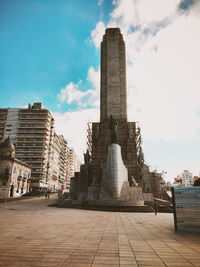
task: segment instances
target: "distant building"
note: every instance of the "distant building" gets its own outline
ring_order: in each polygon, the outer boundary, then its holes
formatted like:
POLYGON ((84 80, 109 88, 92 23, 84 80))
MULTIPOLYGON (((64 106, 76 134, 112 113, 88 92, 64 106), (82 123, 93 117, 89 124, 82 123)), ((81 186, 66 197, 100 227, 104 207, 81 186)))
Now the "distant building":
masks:
POLYGON ((68 164, 68 174, 67 183, 69 189, 70 186, 70 180, 73 176, 74 177, 75 172, 79 172, 80 170, 80 161, 73 148, 70 147, 68 151, 68 155, 69 159, 68 164))
POLYGON ((11 141, 9 137, 4 141, 0 143, 0 197, 11 197, 20 196, 28 192, 29 192, 30 187, 31 169, 29 165, 15 157, 15 148, 11 141))
POLYGON ((52 190, 56 190, 60 189, 59 177, 60 171, 60 145, 59 136, 54 132, 56 131, 52 131, 51 141, 49 145, 49 155, 48 159, 47 170, 46 181, 48 189, 52 190))
POLYGON ((189 170, 185 170, 182 172, 183 173, 176 176, 178 177, 174 178, 173 186, 193 186, 194 182, 194 178, 192 172, 189 171, 189 170))
POLYGON ((160 198, 164 198, 167 187, 167 185, 163 177, 162 178, 162 173, 158 173, 155 171, 153 171, 153 172, 149 170, 149 166, 145 164, 144 163, 142 170, 142 184, 143 192, 148 193, 153 193, 154 197, 160 198))
POLYGON ((60 153, 59 158, 60 156, 59 165, 59 182, 62 183, 62 189, 66 189, 67 185, 67 181, 68 175, 67 177, 68 171, 68 144, 63 135, 59 135, 60 149, 60 153))
POLYGON ((150 193, 152 189, 151 188, 151 184, 150 173, 149 166, 145 164, 144 163, 142 170, 142 184, 143 192, 148 193, 150 193))
POLYGON ((41 103, 34 103, 33 105, 29 104, 27 108, 14 108, 0 109, 0 141, 3 141, 7 136, 14 142, 16 150, 16 157, 31 166, 32 170, 31 179, 31 184, 30 186, 32 191, 43 191, 47 189, 54 190, 65 188, 70 175, 76 171, 78 164, 75 156, 71 155, 70 149, 67 146, 67 142, 64 137, 56 134, 54 124, 54 119, 51 114, 47 109, 43 108, 41 103))

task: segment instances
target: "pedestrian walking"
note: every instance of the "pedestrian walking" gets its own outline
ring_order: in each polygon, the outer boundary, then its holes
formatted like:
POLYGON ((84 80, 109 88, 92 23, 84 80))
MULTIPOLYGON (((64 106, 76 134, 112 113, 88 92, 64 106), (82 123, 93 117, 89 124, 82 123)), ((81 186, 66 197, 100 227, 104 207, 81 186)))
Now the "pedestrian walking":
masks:
POLYGON ((51 198, 50 197, 50 190, 47 190, 47 199, 51 198))
POLYGON ((154 209, 155 215, 157 215, 158 209, 158 207, 157 202, 154 202, 154 209))
POLYGON ((50 193, 49 189, 48 191, 47 189, 45 192, 45 199, 49 199, 50 193))

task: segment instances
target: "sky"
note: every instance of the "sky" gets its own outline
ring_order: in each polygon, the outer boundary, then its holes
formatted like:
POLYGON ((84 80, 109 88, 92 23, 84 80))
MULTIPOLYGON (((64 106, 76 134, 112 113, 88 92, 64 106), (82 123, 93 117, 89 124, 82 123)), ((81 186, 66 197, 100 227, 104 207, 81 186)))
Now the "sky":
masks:
POLYGON ((45 108, 49 109, 56 121, 56 130, 58 134, 63 134, 69 143, 75 150, 81 159, 86 147, 86 130, 87 122, 99 121, 100 66, 100 44, 106 27, 120 27, 126 46, 126 56, 128 103, 128 120, 139 122, 143 139, 143 148, 145 160, 152 171, 165 172, 165 179, 169 181, 185 170, 189 170, 195 175, 199 175, 200 167, 200 32, 200 0, 82 0, 0 0, 0 107, 26 107, 28 103, 42 102, 45 108))

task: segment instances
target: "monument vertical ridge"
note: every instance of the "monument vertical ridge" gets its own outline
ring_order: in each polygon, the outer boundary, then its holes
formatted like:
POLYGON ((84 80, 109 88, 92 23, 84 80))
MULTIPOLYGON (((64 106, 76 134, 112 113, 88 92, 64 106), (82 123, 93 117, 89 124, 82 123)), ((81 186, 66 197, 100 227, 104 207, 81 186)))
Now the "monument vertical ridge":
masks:
POLYGON ((119 28, 107 28, 101 44, 101 90, 100 121, 110 117, 111 115, 116 118, 127 118, 127 110, 126 87, 126 78, 125 55, 125 44, 121 33, 119 28))

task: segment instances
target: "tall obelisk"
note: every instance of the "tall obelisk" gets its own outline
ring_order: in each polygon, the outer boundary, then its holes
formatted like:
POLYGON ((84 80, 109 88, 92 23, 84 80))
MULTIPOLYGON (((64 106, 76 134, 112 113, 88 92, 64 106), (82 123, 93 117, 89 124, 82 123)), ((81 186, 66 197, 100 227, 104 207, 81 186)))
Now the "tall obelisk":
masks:
POLYGON ((137 181, 139 181, 138 156, 137 131, 135 122, 127 122, 127 104, 126 81, 126 67, 125 44, 124 40, 119 28, 107 28, 103 37, 103 40, 101 44, 101 86, 100 109, 100 123, 92 123, 92 138, 91 161, 91 177, 92 183, 101 183, 103 170, 107 159, 108 147, 112 142, 111 121, 114 121, 117 128, 117 144, 121 146, 122 159, 128 171, 128 178, 131 185, 132 176, 137 181))
POLYGON ((74 192, 78 192, 78 198, 81 199, 84 197, 91 199, 97 199, 105 200, 109 196, 114 198, 118 198, 125 181, 128 188, 132 186, 134 180, 141 185, 141 162, 140 157, 141 153, 140 140, 140 132, 135 122, 127 122, 127 102, 126 83, 125 44, 119 28, 107 28, 105 32, 101 46, 101 85, 100 108, 100 122, 93 122, 91 128, 88 132, 88 151, 85 155, 85 163, 81 168, 80 176, 74 179, 74 192))
POLYGON ((114 118, 127 118, 127 107, 126 84, 126 75, 125 52, 125 44, 121 33, 119 28, 107 28, 101 44, 101 92, 100 121, 105 119, 110 118, 111 114, 114 118))

